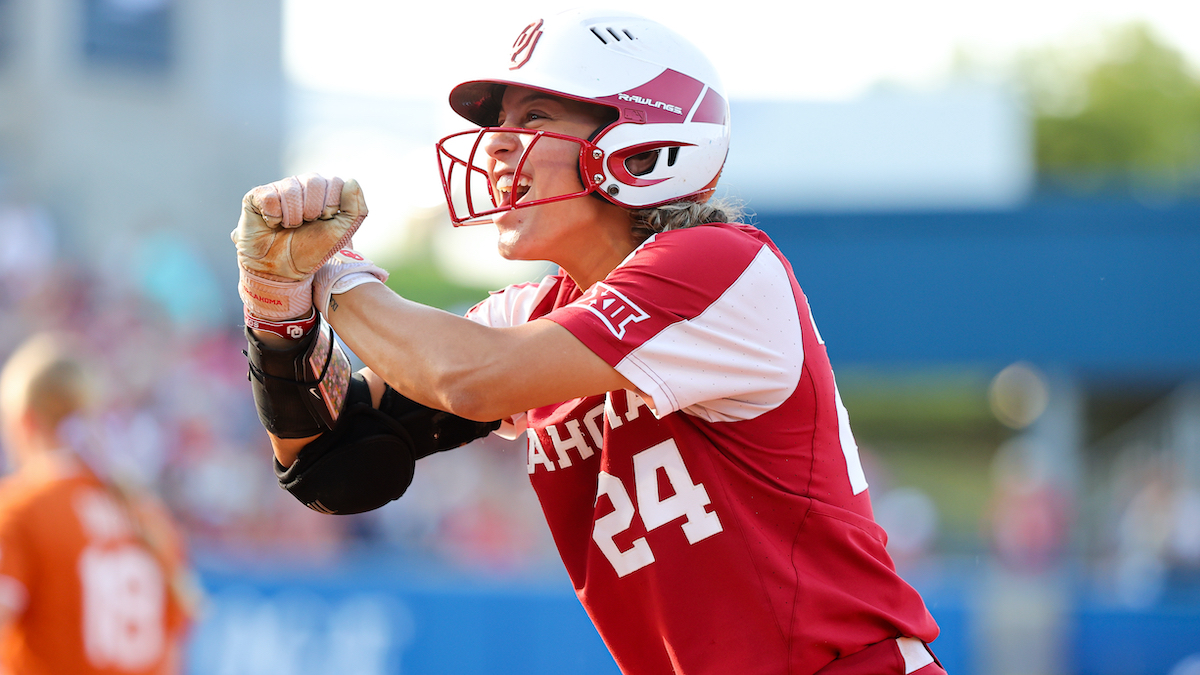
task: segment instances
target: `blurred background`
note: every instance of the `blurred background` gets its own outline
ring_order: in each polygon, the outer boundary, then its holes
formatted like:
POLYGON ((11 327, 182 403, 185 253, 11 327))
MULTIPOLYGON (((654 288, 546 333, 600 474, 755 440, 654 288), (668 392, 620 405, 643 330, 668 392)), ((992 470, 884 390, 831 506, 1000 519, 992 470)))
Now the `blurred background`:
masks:
MULTIPOLYGON (((923 593, 943 632, 933 647, 952 675, 1197 675, 1200 663, 1200 4, 1175 0, 1020 0, 983 6, 940 1, 690 5, 613 2, 671 25, 706 50, 722 73, 731 99, 734 140, 720 189, 742 199, 792 262, 827 344, 862 453, 876 511, 899 569, 923 593)), ((313 170, 360 180, 372 211, 355 245, 394 273, 389 284, 412 299, 461 312, 494 287, 543 275, 545 264, 499 261, 490 228, 450 228, 442 200, 432 144, 466 125, 444 105, 450 86, 470 75, 478 53, 502 52, 533 14, 468 1, 414 5, 371 0, 0 0, 0 357, 34 329, 64 327, 85 333, 105 356, 109 393, 101 430, 108 469, 160 492, 184 524, 209 598, 188 652, 194 675, 297 673, 616 673, 614 666, 572 594, 527 483, 524 443, 492 439, 421 461, 413 488, 402 500, 368 515, 334 518, 310 512, 277 487, 247 382, 231 232, 249 187, 313 170)), ((558 1, 538 3, 534 15, 567 8, 558 1)))

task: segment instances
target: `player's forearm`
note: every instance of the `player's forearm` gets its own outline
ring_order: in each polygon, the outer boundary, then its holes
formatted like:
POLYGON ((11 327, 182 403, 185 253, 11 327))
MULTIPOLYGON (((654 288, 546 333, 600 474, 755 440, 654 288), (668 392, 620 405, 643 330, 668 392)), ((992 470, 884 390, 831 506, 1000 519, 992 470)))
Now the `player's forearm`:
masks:
POLYGON ((292 439, 286 439, 280 438, 268 432, 275 457, 280 464, 286 468, 292 465, 304 446, 316 439, 319 435, 304 438, 292 439))
POLYGON ((450 313, 404 299, 378 283, 355 288, 332 299, 326 316, 338 334, 358 357, 397 391, 422 404, 475 420, 495 419, 519 411, 503 404, 507 389, 498 382, 505 361, 500 355, 502 338, 497 331, 450 313))
POLYGON ((545 405, 615 390, 635 388, 631 383, 564 328, 550 321, 536 320, 511 327, 491 328, 458 316, 403 299, 380 284, 366 284, 334 297, 326 315, 340 336, 361 359, 400 393, 418 403, 476 421, 496 420, 545 405))

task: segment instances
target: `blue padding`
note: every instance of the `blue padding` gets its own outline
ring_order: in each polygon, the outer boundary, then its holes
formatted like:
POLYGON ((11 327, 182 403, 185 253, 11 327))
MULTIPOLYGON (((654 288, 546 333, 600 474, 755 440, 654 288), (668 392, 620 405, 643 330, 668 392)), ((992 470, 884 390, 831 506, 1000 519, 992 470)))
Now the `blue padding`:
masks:
POLYGON ((888 214, 758 214, 757 221, 791 260, 835 363, 883 364, 1006 363, 1020 359, 1081 369, 1107 375, 1127 373, 1176 375, 1200 372, 1200 203, 1190 202, 1154 208, 1131 201, 1062 202, 1048 200, 1014 211, 888 214))
MULTIPOLYGON (((618 669, 573 593, 565 574, 557 571, 544 583, 510 581, 489 583, 463 576, 435 578, 426 570, 406 572, 399 566, 380 560, 370 564, 339 565, 325 570, 311 568, 293 573, 206 570, 202 577, 209 596, 207 610, 188 647, 188 672, 194 675, 327 675, 334 672, 361 675, 444 675, 449 673, 619 675, 618 669)), ((277 570, 287 570, 286 561, 275 564, 277 570)))

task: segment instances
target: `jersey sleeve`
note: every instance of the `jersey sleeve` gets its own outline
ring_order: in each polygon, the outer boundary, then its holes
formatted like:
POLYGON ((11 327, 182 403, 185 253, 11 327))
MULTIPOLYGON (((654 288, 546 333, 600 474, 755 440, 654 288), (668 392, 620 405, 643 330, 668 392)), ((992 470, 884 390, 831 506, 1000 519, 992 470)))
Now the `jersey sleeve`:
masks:
POLYGON ((541 282, 517 284, 490 293, 488 297, 467 311, 465 317, 477 323, 492 327, 509 327, 519 325, 528 321, 533 311, 557 286, 555 277, 546 277, 541 282))
POLYGON ((799 380, 804 357, 795 283, 783 261, 765 240, 734 226, 702 226, 655 235, 640 247, 603 281, 592 286, 580 299, 545 316, 563 326, 652 399, 654 412, 659 418, 678 409, 712 422, 752 419, 778 406, 790 396, 799 380))

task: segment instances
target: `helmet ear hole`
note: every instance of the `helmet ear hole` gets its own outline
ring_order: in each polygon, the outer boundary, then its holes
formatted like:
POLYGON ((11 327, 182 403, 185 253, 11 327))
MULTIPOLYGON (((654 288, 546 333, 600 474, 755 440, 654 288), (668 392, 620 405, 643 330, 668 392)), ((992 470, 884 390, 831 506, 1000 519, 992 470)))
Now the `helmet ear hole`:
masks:
POLYGON ((655 149, 629 157, 625 162, 625 166, 632 176, 643 176, 648 174, 654 170, 660 153, 660 149, 655 149))

